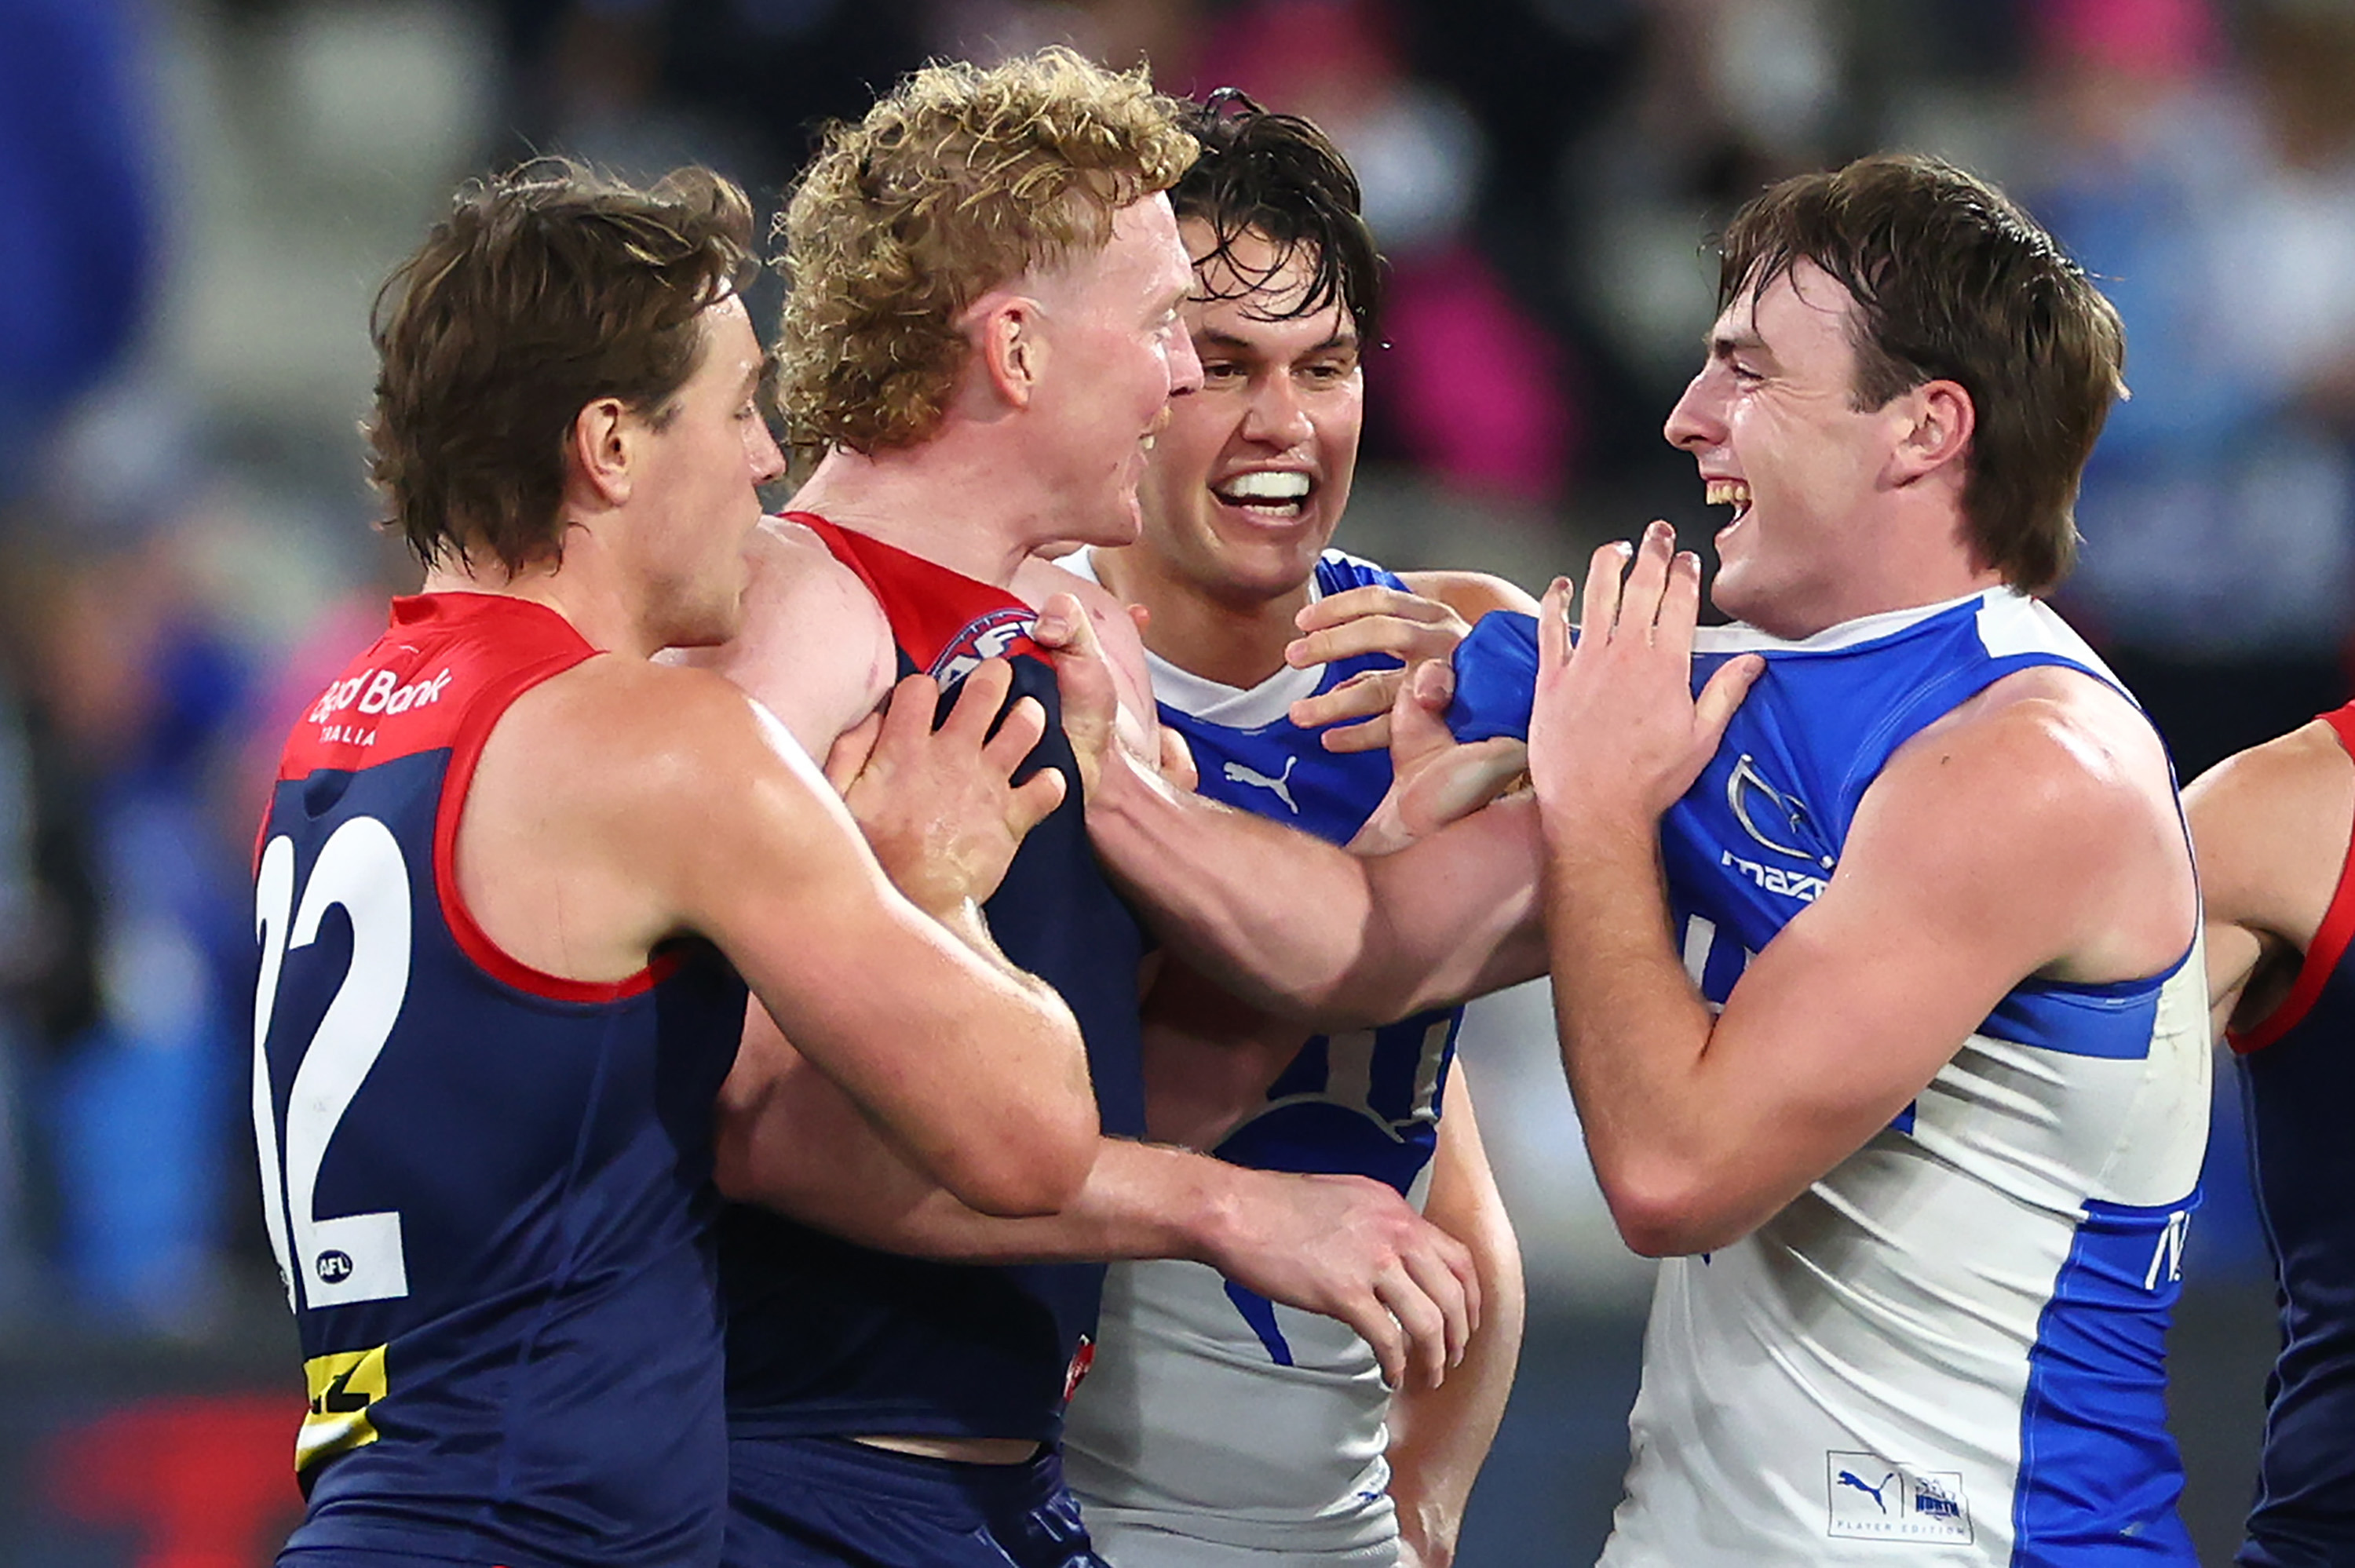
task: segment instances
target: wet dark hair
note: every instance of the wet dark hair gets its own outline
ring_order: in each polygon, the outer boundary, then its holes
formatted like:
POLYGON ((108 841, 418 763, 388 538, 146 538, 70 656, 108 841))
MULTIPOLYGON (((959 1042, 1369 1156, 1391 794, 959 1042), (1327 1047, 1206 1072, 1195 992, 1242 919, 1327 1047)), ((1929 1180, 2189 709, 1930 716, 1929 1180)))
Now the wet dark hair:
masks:
POLYGON ((1237 89, 1221 88, 1185 111, 1180 123, 1201 145, 1201 154, 1168 194, 1178 218, 1202 221, 1214 235, 1214 249, 1196 260, 1197 278, 1209 274, 1212 261, 1221 262, 1243 286, 1240 298, 1263 288, 1303 250, 1311 261, 1309 288, 1284 319, 1316 315, 1337 300, 1353 320, 1363 344, 1378 343, 1382 289, 1381 261, 1361 212, 1361 190, 1355 174, 1330 138, 1306 118, 1268 111, 1237 89), (1241 265, 1233 249, 1239 239, 1254 231, 1273 243, 1278 254, 1265 271, 1241 265))
POLYGON ((546 157, 461 188, 447 217, 385 282, 370 323, 379 364, 374 411, 366 425, 371 478, 390 502, 395 526, 424 565, 496 557, 510 571, 562 556, 566 439, 581 409, 594 399, 615 397, 659 429, 676 412, 675 396, 698 367, 705 350, 703 311, 755 276, 750 202, 734 184, 703 168, 680 168, 646 191, 570 160, 546 157))
POLYGON ((2114 307, 2047 232, 1993 185, 1938 159, 1887 154, 1774 185, 1739 211, 1721 241, 1720 308, 1758 295, 1803 260, 1823 270, 1851 295, 1857 369, 1851 406, 1868 411, 1935 378, 1955 381, 1969 394, 1977 415, 1962 503, 1976 561, 2027 592, 2044 592, 2066 576, 2075 558, 2074 503, 2082 471, 2114 401, 2123 395, 2124 331, 2114 307))

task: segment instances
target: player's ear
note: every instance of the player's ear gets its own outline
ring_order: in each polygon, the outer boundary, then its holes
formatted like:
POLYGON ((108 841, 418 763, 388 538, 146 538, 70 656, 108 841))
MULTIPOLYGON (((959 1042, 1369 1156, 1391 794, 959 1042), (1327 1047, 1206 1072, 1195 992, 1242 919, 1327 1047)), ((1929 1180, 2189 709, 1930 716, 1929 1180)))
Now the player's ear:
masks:
POLYGON ((1933 379, 1899 397, 1891 408, 1903 419, 1894 457, 1898 482, 1909 482, 1961 462, 1976 428, 1976 408, 1969 392, 1955 380, 1933 379))
POLYGON ((1039 303, 1029 297, 1008 292, 992 295, 976 304, 972 319, 976 365, 986 386, 1004 403, 1015 408, 1028 408, 1034 396, 1046 355, 1039 303))
POLYGON ((579 482, 606 506, 621 505, 630 498, 641 430, 620 398, 603 397, 583 406, 567 434, 568 479, 579 482))

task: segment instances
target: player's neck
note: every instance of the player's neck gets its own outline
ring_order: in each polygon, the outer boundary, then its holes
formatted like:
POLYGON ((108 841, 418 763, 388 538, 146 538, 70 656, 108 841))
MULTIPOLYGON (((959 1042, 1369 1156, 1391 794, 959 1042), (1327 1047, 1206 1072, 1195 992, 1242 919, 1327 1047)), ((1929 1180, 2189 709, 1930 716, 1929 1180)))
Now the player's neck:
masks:
POLYGON ((599 569, 602 557, 581 530, 573 530, 562 563, 532 563, 511 574, 496 558, 485 564, 448 558, 427 570, 421 591, 486 594, 538 603, 561 616, 589 643, 600 651, 648 659, 665 644, 651 630, 641 596, 629 595, 612 572, 599 569))
POLYGON ((1094 550, 1092 562, 1105 588, 1124 602, 1144 605, 1150 616, 1143 635, 1148 651, 1189 673, 1241 690, 1252 689, 1284 668, 1284 649, 1298 635, 1294 618, 1310 599, 1308 581, 1277 598, 1214 597, 1168 567, 1165 560, 1142 546, 1094 550))
POLYGON ((994 587, 1009 588, 1018 568, 1041 546, 1070 536, 1069 525, 1053 515, 1050 498, 1018 479, 1010 481, 957 440, 943 439, 911 449, 868 455, 839 450, 827 453, 794 497, 789 509, 809 513, 994 587))

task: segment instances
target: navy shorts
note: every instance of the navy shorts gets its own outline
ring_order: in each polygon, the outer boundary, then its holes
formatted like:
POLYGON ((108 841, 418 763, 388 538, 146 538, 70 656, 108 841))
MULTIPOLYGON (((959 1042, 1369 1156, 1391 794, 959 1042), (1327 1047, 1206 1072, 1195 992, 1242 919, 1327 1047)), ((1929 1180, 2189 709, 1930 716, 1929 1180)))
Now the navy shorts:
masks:
POLYGON ((971 1464, 900 1454, 832 1437, 739 1438, 730 1444, 730 1504, 724 1560, 727 1568, 1108 1568, 1093 1551, 1077 1503, 1064 1483, 1060 1454, 1050 1450, 1024 1465, 971 1464))

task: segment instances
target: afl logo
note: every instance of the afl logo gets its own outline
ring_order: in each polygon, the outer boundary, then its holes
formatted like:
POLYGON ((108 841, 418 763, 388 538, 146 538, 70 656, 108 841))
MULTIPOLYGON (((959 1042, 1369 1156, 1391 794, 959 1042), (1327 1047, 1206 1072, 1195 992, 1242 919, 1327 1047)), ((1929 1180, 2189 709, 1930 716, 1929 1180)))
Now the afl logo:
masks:
POLYGON ((988 658, 1007 657, 1029 646, 1028 637, 1037 619, 1034 611, 1025 607, 1008 605, 981 616, 950 639, 927 673, 945 687, 953 685, 988 658))
POLYGON ((331 1284, 337 1283, 348 1277, 354 1270, 354 1261, 348 1254, 340 1250, 329 1249, 319 1254, 315 1262, 315 1271, 321 1281, 331 1284))
POLYGON ((1739 758, 1727 784, 1727 803, 1739 823, 1751 838, 1771 851, 1791 858, 1815 861, 1827 872, 1836 865, 1833 857, 1817 855, 1794 842, 1814 834, 1806 806, 1795 796, 1785 794, 1765 781, 1757 769, 1753 755, 1744 753, 1739 758))

